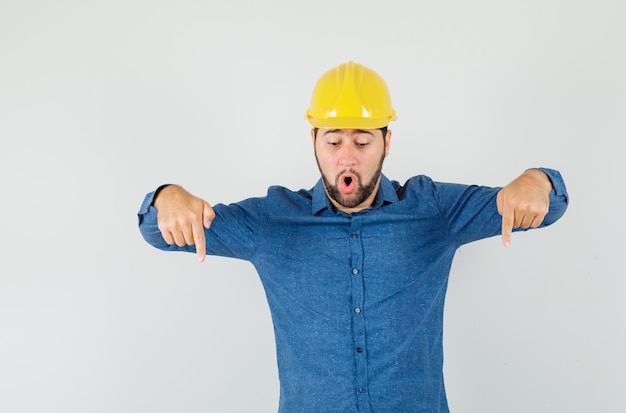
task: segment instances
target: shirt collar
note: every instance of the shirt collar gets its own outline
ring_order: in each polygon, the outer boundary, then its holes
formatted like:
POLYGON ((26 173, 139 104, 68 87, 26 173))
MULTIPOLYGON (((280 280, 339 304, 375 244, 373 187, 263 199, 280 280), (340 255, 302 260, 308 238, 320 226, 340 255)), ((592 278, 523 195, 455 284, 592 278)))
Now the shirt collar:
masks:
MULTIPOLYGON (((384 174, 381 174, 380 183, 377 194, 372 206, 372 210, 378 208, 386 203, 390 203, 397 202, 399 199, 393 184, 384 174)), ((326 193, 322 179, 320 178, 316 184, 312 191, 312 214, 316 214, 325 208, 331 211, 336 211, 326 193)))

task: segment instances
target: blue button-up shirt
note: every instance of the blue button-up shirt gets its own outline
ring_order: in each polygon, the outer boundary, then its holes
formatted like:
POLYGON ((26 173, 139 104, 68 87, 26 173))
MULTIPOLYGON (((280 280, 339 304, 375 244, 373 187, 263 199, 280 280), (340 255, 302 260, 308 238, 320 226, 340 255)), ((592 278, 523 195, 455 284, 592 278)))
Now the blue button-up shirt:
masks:
MULTIPOLYGON (((444 301, 449 273, 455 251, 463 244, 501 234, 501 220, 496 204, 497 188, 434 182, 426 176, 411 177, 404 186, 383 176, 372 208, 349 214, 335 210, 327 197, 321 180, 310 190, 292 191, 282 187, 270 187, 265 197, 253 198, 229 205, 214 205, 216 216, 206 234, 208 254, 248 260, 255 266, 264 287, 274 323, 280 384, 279 412, 337 412, 341 413, 362 412, 448 412, 443 377, 443 350, 442 341, 444 301)), ((195 246, 180 247, 165 243, 157 226, 157 211, 152 205, 154 192, 146 196, 139 213, 140 231, 149 243, 160 249, 195 252, 195 246)), ((567 194, 563 180, 557 171, 542 169, 550 177, 554 188, 550 195, 550 209, 541 226, 550 225, 563 215, 567 206, 567 194)))

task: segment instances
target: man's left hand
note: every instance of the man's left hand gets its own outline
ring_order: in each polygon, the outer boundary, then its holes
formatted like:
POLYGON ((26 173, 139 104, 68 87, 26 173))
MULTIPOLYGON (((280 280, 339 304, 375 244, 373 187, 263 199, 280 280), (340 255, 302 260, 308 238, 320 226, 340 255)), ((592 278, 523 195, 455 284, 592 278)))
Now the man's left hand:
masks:
POLYGON ((511 240, 511 235, 514 228, 537 228, 542 222, 549 209, 549 193, 553 189, 551 181, 545 173, 538 169, 529 169, 498 192, 497 199, 497 205, 498 211, 502 217, 502 242, 505 247, 510 246, 511 240))

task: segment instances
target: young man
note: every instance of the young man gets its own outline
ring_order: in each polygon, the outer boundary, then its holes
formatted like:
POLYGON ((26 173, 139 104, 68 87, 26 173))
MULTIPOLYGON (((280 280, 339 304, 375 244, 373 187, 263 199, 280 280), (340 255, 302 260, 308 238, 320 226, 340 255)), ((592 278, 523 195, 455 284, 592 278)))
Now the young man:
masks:
POLYGON ((321 178, 312 189, 295 192, 282 187, 270 187, 266 196, 228 205, 211 205, 175 184, 163 187, 147 195, 139 213, 140 230, 147 241, 159 249, 195 252, 201 262, 207 254, 250 260, 257 270, 264 286, 274 323, 280 381, 280 412, 448 412, 443 379, 443 307, 450 267, 456 250, 463 244, 501 234, 504 245, 509 246, 512 231, 547 226, 559 219, 567 209, 567 192, 559 172, 548 169, 529 169, 504 188, 438 183, 425 176, 412 177, 403 186, 380 173, 390 147, 392 132, 386 127, 395 117, 387 87, 378 73, 350 61, 326 72, 316 84, 307 117, 313 127, 311 134, 321 178))

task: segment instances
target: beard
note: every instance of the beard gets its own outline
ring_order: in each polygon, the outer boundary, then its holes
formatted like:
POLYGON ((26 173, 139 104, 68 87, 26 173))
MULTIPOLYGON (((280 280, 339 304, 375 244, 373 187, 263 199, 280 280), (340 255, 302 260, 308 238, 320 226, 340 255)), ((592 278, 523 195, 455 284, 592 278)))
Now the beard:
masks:
POLYGON ((368 199, 376 188, 380 178, 385 157, 385 153, 383 152, 377 168, 369 182, 363 182, 362 176, 351 168, 342 171, 338 173, 333 184, 322 170, 316 155, 316 160, 322 177, 323 183, 326 189, 328 196, 338 204, 346 208, 353 208, 361 204, 368 199), (355 176, 356 184, 356 188, 352 193, 348 194, 343 193, 339 188, 342 175, 347 172, 355 176))

